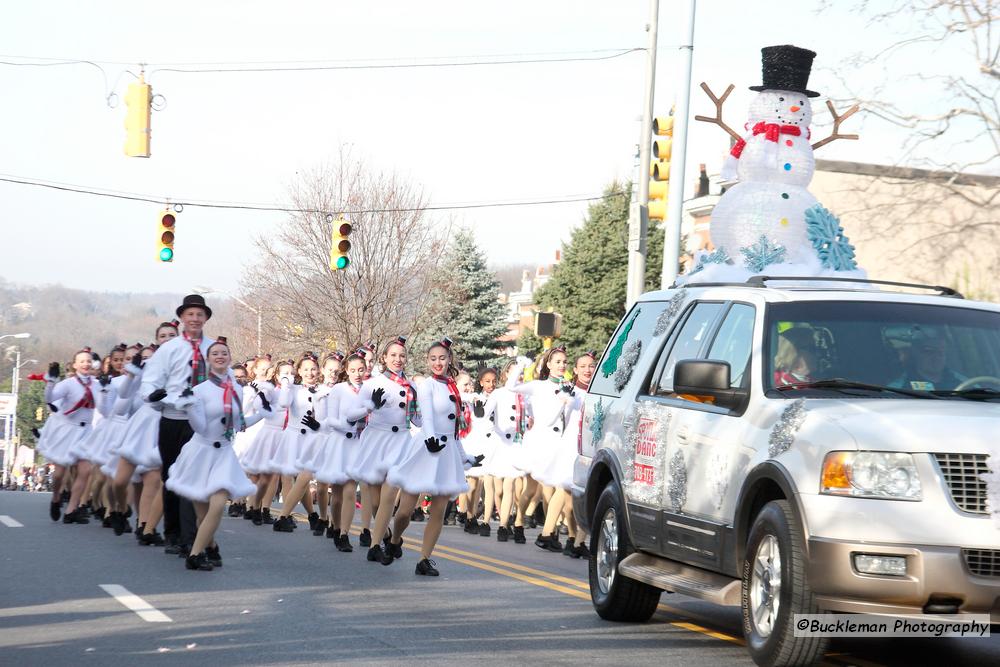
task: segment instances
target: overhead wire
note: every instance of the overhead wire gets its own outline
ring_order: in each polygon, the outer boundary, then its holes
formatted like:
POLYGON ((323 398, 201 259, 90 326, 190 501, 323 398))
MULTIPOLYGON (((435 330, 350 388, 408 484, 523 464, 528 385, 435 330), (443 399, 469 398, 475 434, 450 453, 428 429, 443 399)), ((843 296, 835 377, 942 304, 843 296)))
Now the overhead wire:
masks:
MULTIPOLYGON (((326 210, 282 206, 275 204, 223 202, 206 200, 192 200, 170 197, 157 197, 150 195, 92 188, 64 183, 42 181, 14 176, 2 175, 0 181, 12 184, 45 188, 60 191, 93 196, 173 206, 216 209, 293 213, 331 213, 326 210)), ((507 200, 483 202, 428 204, 423 206, 356 209, 336 211, 345 215, 430 211, 463 210, 548 205, 587 202, 629 195, 627 191, 614 191, 600 195, 569 195, 527 200, 507 200)))

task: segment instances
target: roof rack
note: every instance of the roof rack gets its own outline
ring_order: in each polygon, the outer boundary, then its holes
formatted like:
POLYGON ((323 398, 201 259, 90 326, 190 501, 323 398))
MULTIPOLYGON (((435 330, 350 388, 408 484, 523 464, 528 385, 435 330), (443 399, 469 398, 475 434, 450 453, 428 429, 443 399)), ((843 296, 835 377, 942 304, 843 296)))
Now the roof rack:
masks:
POLYGON ((882 285, 935 291, 945 296, 964 299, 963 295, 955 289, 945 286, 901 282, 870 279, 833 277, 827 276, 777 276, 757 275, 749 278, 746 282, 746 286, 759 287, 766 287, 766 281, 773 281, 836 282, 860 284, 882 285))

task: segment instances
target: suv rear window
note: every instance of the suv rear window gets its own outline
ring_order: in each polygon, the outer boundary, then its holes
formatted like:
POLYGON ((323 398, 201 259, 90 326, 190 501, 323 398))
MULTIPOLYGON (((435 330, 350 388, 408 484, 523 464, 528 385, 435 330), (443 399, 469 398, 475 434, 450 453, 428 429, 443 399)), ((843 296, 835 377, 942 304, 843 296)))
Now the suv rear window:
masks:
POLYGON ((622 393, 617 388, 615 382, 615 370, 624 361, 620 358, 626 347, 635 341, 641 341, 641 353, 633 368, 641 370, 646 367, 642 360, 652 353, 653 331, 658 317, 668 302, 640 302, 635 304, 630 312, 622 321, 612 337, 594 376, 588 393, 597 394, 612 397, 619 397, 622 393))

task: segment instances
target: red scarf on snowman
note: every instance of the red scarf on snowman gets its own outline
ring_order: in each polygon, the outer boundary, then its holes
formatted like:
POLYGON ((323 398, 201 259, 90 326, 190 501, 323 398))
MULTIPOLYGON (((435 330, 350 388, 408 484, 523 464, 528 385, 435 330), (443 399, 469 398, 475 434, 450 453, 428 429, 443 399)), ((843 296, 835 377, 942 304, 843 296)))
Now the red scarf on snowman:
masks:
MULTIPOLYGON (((764 133, 766 141, 777 143, 780 135, 783 134, 795 136, 801 136, 802 132, 800 127, 791 125, 780 125, 776 123, 767 123, 760 121, 753 126, 752 131, 753 137, 764 133)), ((736 158, 739 159, 746 145, 746 140, 740 139, 736 143, 731 150, 731 155, 736 158)), ((811 137, 811 132, 807 131, 807 139, 811 137)))

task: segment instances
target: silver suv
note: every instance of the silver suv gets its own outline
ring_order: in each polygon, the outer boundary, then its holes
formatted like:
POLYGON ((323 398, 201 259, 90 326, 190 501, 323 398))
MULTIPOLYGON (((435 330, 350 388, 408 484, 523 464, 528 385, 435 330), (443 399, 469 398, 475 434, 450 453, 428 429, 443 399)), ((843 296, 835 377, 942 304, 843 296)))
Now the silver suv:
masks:
POLYGON ((827 640, 794 636, 793 615, 826 611, 893 615, 986 614, 1000 624, 1000 529, 989 512, 1000 512, 1000 498, 988 497, 984 474, 1000 466, 1000 306, 967 301, 947 288, 924 288, 938 293, 906 293, 850 284, 755 277, 746 284, 707 284, 646 294, 623 318, 600 363, 589 393, 574 476, 576 513, 592 529, 590 587, 595 610, 606 620, 643 621, 652 616, 663 589, 742 609, 744 636, 753 659, 760 665, 810 664, 821 657, 827 640))

